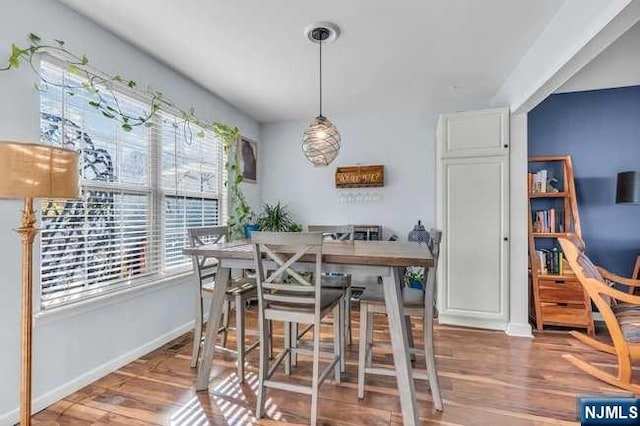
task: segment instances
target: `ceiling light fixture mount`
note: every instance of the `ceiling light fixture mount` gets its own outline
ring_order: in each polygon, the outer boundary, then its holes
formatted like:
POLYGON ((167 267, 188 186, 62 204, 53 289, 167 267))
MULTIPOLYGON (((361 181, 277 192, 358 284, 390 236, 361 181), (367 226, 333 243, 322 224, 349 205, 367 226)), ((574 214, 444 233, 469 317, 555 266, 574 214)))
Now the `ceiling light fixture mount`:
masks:
POLYGON ((315 166, 328 166, 338 155, 340 148, 341 136, 334 124, 322 114, 322 45, 326 43, 330 43, 336 40, 340 32, 339 28, 335 24, 328 22, 317 22, 305 28, 305 35, 311 41, 319 45, 319 114, 311 124, 304 132, 302 145, 303 151, 308 160, 315 166))
POLYGON ((304 31, 305 36, 311 41, 315 43, 319 43, 321 42, 325 44, 333 43, 340 35, 340 31, 339 27, 335 24, 330 22, 323 21, 314 23, 306 27, 304 31))

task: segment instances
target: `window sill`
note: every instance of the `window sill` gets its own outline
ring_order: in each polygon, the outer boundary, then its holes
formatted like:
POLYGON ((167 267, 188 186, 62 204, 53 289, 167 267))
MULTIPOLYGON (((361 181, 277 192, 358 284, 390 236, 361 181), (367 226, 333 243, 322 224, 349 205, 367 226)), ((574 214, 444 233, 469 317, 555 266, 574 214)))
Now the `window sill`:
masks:
POLYGON ((103 295, 94 297, 74 303, 41 311, 34 315, 34 320, 35 326, 49 324, 88 312, 105 308, 107 306, 119 303, 176 285, 187 285, 189 280, 193 279, 194 273, 191 271, 168 277, 162 278, 132 287, 126 288, 103 295))

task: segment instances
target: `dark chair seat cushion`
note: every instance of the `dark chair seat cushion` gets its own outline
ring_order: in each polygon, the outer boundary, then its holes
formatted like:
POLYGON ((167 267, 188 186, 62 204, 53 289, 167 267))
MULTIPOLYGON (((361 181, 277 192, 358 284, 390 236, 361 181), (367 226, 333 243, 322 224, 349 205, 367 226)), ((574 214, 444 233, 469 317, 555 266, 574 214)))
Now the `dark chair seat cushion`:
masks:
POLYGON ((614 306, 613 309, 615 315, 620 325, 622 331, 626 340, 631 343, 640 343, 640 306, 622 303, 614 306))
MULTIPOLYGON (((226 295, 231 297, 235 296, 239 294, 245 296, 252 294, 257 295, 257 285, 255 279, 241 278, 242 279, 233 280, 230 282, 226 290, 226 295)), ((204 292, 212 292, 215 286, 215 281, 210 283, 204 284, 202 288, 204 292)))
MULTIPOLYGON (((406 287, 403 290, 403 295, 404 307, 410 308, 415 308, 424 307, 424 290, 406 287)), ((382 285, 377 285, 375 286, 369 286, 362 294, 360 298, 360 303, 380 304, 384 305, 384 295, 382 285)))
POLYGON ((351 277, 347 275, 323 275, 321 278, 321 285, 323 288, 342 289, 349 287, 351 283, 351 277))
MULTIPOLYGON (((314 313, 314 305, 306 305, 282 302, 278 301, 268 301, 267 309, 301 312, 305 312, 314 313)), ((331 289, 322 289, 320 302, 322 311, 333 306, 338 303, 342 296, 342 291, 331 289)), ((301 296, 301 292, 288 292, 278 291, 277 295, 301 296)))

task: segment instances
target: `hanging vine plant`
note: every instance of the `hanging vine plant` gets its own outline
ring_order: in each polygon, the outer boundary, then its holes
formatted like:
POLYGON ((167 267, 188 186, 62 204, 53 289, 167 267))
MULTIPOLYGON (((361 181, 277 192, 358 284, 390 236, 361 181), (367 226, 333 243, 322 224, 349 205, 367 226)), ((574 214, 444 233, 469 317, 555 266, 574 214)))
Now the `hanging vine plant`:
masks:
POLYGON ((142 89, 135 80, 127 79, 118 74, 112 75, 105 74, 92 68, 86 55, 78 55, 67 48, 64 41, 56 39, 52 42, 47 42, 32 32, 28 36, 28 44, 24 48, 12 43, 10 56, 6 66, 0 68, 0 72, 18 69, 23 65, 28 66, 41 82, 35 85, 36 90, 42 90, 42 84, 63 88, 71 97, 80 91, 87 95, 88 105, 94 108, 107 119, 116 121, 123 130, 128 132, 139 126, 151 126, 153 117, 163 109, 177 111, 182 121, 185 141, 189 144, 193 143, 193 138, 204 138, 207 130, 212 131, 221 142, 226 160, 224 165, 227 177, 224 183, 227 187, 231 208, 229 212, 229 235, 232 240, 244 236, 243 226, 253 218, 254 214, 240 188, 243 178, 239 165, 237 146, 239 131, 237 127, 232 127, 222 123, 205 121, 197 116, 193 107, 188 110, 182 109, 160 91, 150 86, 142 89), (69 72, 82 78, 83 83, 77 85, 48 81, 39 68, 37 58, 40 54, 49 54, 65 62, 69 72), (118 98, 118 89, 124 86, 142 95, 148 101, 148 108, 137 115, 126 112, 121 108, 118 98))

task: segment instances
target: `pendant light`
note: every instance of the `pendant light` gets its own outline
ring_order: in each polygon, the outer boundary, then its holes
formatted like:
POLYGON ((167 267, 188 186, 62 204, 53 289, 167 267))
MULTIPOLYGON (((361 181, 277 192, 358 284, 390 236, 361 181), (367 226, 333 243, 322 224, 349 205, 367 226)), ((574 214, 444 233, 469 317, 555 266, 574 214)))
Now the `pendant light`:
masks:
POLYGON ((334 124, 322 114, 322 47, 323 43, 329 43, 334 41, 339 35, 339 29, 335 24, 326 22, 321 22, 311 25, 305 29, 305 33, 310 40, 319 45, 319 114, 304 132, 302 145, 303 151, 308 160, 315 166, 328 166, 338 155, 340 148, 341 136, 334 124))

